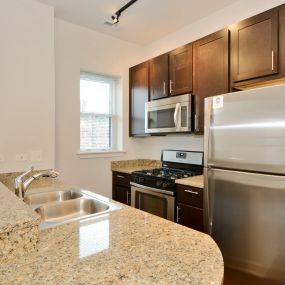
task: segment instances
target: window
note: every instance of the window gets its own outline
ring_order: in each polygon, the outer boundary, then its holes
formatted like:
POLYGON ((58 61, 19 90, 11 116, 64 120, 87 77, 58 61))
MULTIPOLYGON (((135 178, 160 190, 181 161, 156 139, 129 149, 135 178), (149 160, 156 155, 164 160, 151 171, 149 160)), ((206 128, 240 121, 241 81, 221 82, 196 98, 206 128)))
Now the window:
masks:
POLYGON ((81 71, 80 80, 80 152, 93 152, 108 151, 116 149, 116 138, 115 134, 116 130, 115 102, 116 82, 116 78, 112 77, 82 72, 81 71))

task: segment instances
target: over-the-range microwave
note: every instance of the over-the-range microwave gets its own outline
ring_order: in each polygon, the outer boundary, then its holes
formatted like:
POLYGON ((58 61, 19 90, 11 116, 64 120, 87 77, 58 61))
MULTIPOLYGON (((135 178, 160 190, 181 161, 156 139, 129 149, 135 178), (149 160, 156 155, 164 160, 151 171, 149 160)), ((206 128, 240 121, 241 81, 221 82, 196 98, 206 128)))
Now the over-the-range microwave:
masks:
POLYGON ((145 104, 145 132, 150 134, 161 133, 191 132, 191 110, 192 94, 186 94, 184 95, 176 96, 168 98, 147 102, 145 104))

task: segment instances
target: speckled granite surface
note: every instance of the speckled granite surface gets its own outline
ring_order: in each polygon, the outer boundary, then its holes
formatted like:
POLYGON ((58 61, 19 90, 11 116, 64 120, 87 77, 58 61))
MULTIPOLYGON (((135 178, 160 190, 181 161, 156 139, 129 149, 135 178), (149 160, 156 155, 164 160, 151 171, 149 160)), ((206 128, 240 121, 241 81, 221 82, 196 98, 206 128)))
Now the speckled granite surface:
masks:
MULTIPOLYGON (((40 236, 36 251, 31 252, 20 257, 16 257, 0 263, 0 284, 96 284, 100 285, 121 284, 162 284, 221 285, 223 278, 223 260, 219 249, 211 238, 204 234, 127 206, 122 206, 121 210, 99 217, 79 222, 75 222, 40 232, 40 236)), ((55 180, 50 187, 43 184, 39 188, 35 188, 31 191, 47 191, 57 189, 67 189, 71 187, 55 180)))
POLYGON ((0 202, 1 200, 0 212, 0 261, 3 262, 13 256, 18 256, 34 249, 39 237, 39 233, 38 226, 40 222, 40 217, 25 204, 6 187, 0 182, 0 202))
POLYGON ((204 176, 202 175, 198 175, 200 176, 196 176, 185 178, 175 180, 176 183, 179 184, 190 186, 196 187, 199 188, 204 188, 204 176))
POLYGON ((161 167, 161 161, 157 160, 143 159, 139 159, 135 160, 130 160, 112 161, 111 164, 111 170, 130 174, 131 172, 141 170, 161 167))

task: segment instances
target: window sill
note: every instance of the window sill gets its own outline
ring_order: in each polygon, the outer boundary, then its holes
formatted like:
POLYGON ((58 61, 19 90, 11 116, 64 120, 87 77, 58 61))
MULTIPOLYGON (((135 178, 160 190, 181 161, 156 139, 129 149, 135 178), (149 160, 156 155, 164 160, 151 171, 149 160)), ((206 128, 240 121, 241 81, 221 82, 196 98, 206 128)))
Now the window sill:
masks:
POLYGON ((99 152, 93 151, 79 151, 77 154, 77 156, 81 159, 85 159, 100 158, 117 157, 125 155, 126 151, 124 150, 110 150, 106 151, 97 151, 99 152))

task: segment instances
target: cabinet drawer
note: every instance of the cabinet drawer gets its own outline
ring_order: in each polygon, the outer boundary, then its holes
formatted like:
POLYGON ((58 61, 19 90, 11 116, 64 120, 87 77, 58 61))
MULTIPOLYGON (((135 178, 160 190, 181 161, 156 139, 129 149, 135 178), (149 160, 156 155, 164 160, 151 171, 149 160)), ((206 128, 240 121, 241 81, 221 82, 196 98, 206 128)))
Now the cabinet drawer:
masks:
POLYGON ((182 185, 177 184, 177 202, 178 202, 200 208, 202 209, 203 207, 203 189, 199 188, 182 185))
POLYGON ((130 187, 130 174, 123 173, 119 172, 114 172, 113 175, 113 182, 115 185, 119 185, 123 186, 130 187))

